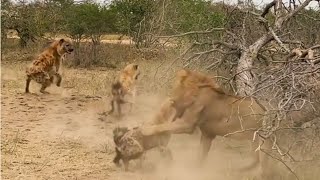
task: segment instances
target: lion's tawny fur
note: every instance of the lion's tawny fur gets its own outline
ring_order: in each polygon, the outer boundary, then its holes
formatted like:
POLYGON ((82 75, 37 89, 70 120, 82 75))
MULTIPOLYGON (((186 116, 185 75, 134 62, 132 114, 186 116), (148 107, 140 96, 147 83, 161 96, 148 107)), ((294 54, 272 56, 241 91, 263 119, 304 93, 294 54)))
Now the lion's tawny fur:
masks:
MULTIPOLYGON (((265 110, 254 98, 248 97, 241 97, 227 94, 216 84, 214 80, 204 74, 183 69, 178 72, 173 87, 171 98, 173 101, 177 112, 182 111, 181 116, 178 116, 176 121, 158 125, 144 126, 141 133, 146 136, 167 133, 192 133, 198 126, 201 131, 201 145, 202 151, 201 160, 206 157, 210 148, 212 140, 217 136, 221 136, 230 137, 241 140, 252 140, 255 131, 257 131, 262 125, 265 115, 265 110)), ((256 163, 260 160, 256 159, 256 163)))

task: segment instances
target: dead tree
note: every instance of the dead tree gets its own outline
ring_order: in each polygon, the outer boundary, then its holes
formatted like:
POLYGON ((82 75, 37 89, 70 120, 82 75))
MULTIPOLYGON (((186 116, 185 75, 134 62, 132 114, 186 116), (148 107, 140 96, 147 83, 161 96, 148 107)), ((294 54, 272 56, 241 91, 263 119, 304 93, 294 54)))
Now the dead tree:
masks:
POLYGON ((256 16, 266 28, 267 32, 263 35, 255 42, 247 47, 243 46, 244 47, 241 51, 241 56, 237 67, 237 71, 236 82, 238 93, 240 95, 251 95, 255 89, 254 84, 254 78, 251 72, 253 65, 254 60, 258 57, 260 49, 273 40, 274 40, 282 47, 287 51, 289 51, 283 44, 279 36, 281 30, 289 20, 308 5, 312 0, 306 0, 294 9, 288 12, 284 8, 282 0, 275 0, 268 4, 263 11, 262 15, 255 14, 256 16), (273 6, 275 10, 275 19, 272 26, 265 18, 267 14, 273 6))

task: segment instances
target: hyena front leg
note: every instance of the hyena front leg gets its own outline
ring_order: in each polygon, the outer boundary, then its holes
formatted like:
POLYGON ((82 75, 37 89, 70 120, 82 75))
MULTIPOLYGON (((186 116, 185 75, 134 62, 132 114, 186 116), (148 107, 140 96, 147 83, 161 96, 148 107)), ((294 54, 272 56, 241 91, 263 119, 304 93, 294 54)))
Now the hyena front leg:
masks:
POLYGON ((62 76, 58 73, 55 74, 55 75, 57 79, 56 85, 59 87, 61 86, 62 76))

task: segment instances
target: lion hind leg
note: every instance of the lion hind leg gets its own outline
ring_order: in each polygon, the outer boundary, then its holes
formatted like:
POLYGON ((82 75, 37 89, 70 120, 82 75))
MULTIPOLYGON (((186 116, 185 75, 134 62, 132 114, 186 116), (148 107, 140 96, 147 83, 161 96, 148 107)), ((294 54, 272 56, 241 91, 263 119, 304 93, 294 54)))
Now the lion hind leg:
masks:
POLYGON ((243 166, 237 169, 238 171, 242 172, 251 171, 258 168, 260 168, 260 169, 257 169, 260 171, 261 168, 261 151, 258 151, 264 143, 264 141, 258 139, 253 142, 251 142, 251 150, 253 154, 253 161, 249 164, 245 166, 243 166))
POLYGON ((258 145, 258 147, 254 152, 253 150, 254 156, 254 161, 247 165, 247 166, 236 169, 240 172, 250 171, 253 172, 257 172, 259 173, 254 176, 259 179, 264 180, 274 179, 273 174, 272 166, 268 166, 271 164, 269 164, 270 158, 268 154, 266 154, 266 150, 270 150, 272 145, 273 144, 270 144, 269 140, 265 140, 259 139, 252 143, 252 149, 255 149, 258 145), (261 148, 263 145, 263 149, 261 148))
POLYGON ((210 150, 212 144, 212 140, 216 137, 214 136, 209 136, 205 134, 202 131, 201 135, 200 144, 201 144, 200 159, 200 163, 203 163, 206 158, 207 158, 209 150, 210 150))
POLYGON ((124 164, 125 171, 129 171, 129 160, 125 158, 123 159, 121 160, 123 160, 123 164, 124 164))
POLYGON ((240 173, 241 172, 245 171, 249 171, 253 169, 258 168, 261 162, 259 161, 261 161, 260 154, 263 152, 253 152, 255 153, 254 156, 254 161, 252 162, 248 165, 244 167, 239 168, 240 173))
POLYGON ((260 169, 260 179, 265 180, 274 179, 275 175, 276 175, 275 172, 274 166, 270 166, 271 164, 271 162, 269 161, 273 160, 272 157, 271 158, 269 154, 267 154, 272 148, 273 143, 269 140, 271 139, 266 139, 263 144, 264 146, 263 150, 260 150, 258 154, 259 155, 260 169))

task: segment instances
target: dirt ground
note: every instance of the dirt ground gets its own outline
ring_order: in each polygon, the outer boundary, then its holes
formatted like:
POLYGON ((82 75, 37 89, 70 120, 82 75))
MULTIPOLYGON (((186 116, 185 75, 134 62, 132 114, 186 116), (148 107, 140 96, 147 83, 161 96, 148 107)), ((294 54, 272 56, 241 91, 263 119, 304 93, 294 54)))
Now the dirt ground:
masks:
POLYGON ((174 161, 170 164, 164 164, 157 150, 152 150, 148 153, 142 168, 138 169, 135 162, 130 163, 130 172, 124 172, 123 168, 116 167, 112 162, 114 155, 114 147, 112 139, 112 131, 114 127, 119 125, 128 126, 136 126, 152 117, 163 97, 153 94, 148 95, 141 93, 138 99, 138 105, 130 112, 125 108, 126 115, 122 120, 100 114, 109 109, 108 83, 117 72, 86 70, 64 69, 62 88, 52 86, 47 89, 52 94, 46 95, 38 93, 39 85, 31 83, 31 91, 36 94, 24 94, 24 71, 25 63, 2 63, 1 72, 2 87, 1 92, 1 175, 2 179, 80 179, 141 180, 180 180, 245 179, 249 179, 257 172, 240 174, 233 170, 252 161, 248 153, 247 144, 231 143, 220 138, 214 142, 206 164, 199 166, 195 165, 199 144, 199 132, 192 135, 174 135, 170 142, 169 146, 173 152, 174 161))

